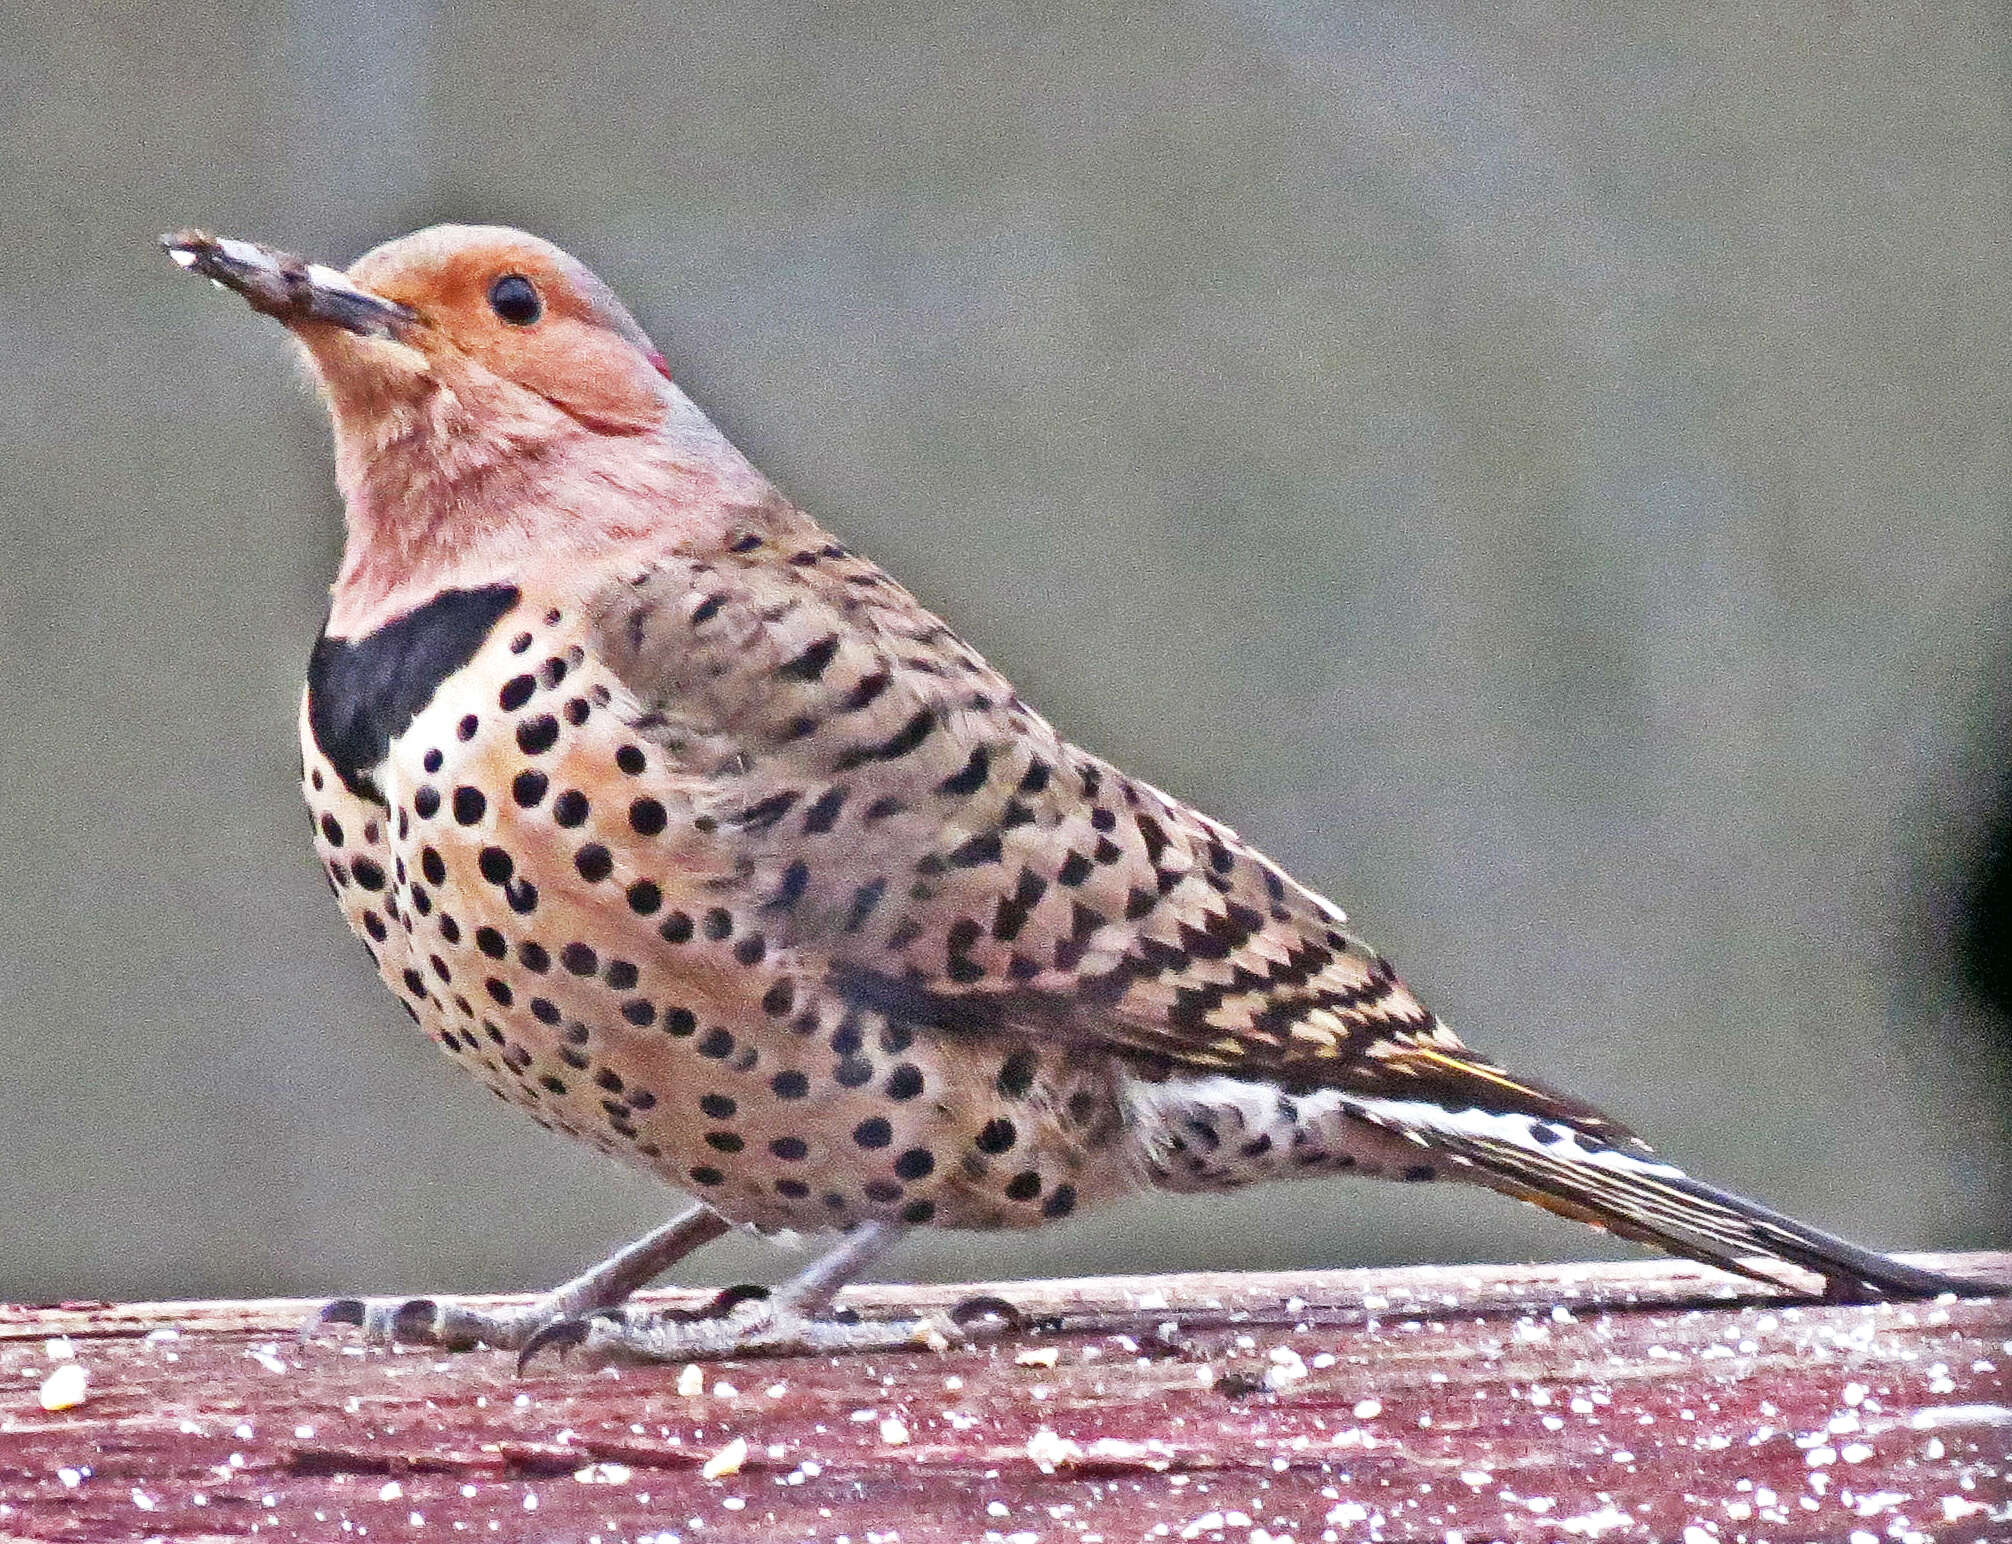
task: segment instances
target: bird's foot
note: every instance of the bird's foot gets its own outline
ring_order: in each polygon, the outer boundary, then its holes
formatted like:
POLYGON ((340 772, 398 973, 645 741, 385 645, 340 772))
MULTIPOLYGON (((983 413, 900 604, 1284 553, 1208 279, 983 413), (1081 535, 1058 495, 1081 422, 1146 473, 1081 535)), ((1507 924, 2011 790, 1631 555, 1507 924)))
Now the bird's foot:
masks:
MULTIPOLYGON (((337 1298, 324 1305, 303 1328, 304 1337, 330 1325, 358 1326, 365 1342, 373 1345, 418 1344, 459 1352, 479 1348, 523 1351, 534 1337, 551 1327, 586 1322, 583 1313, 603 1310, 604 1304, 581 1302, 577 1294, 562 1288, 518 1309, 482 1310, 450 1298, 337 1298)), ((700 1309, 666 1311, 672 1317, 696 1320, 722 1317, 744 1301, 767 1296, 767 1288, 743 1285, 726 1288, 700 1309)))
MULTIPOLYGON (((546 1327, 615 1306, 695 1249, 720 1236, 730 1224, 706 1207, 696 1206, 525 1307, 483 1310, 448 1298, 338 1298, 325 1305, 302 1330, 304 1338, 331 1324, 357 1326, 367 1342, 380 1345, 411 1343, 458 1351, 484 1346, 519 1351, 546 1327)), ((721 1294, 727 1308, 740 1299, 721 1294)), ((750 1289, 728 1289, 745 1295, 750 1289)))
POLYGON ((703 1309, 684 1311, 650 1311, 620 1307, 543 1326, 522 1345, 517 1363, 521 1373, 540 1351, 551 1350, 586 1367, 741 1357, 914 1349, 942 1350, 984 1335, 1002 1333, 1018 1324, 1018 1316, 994 1299, 976 1300, 982 1311, 965 1313, 962 1305, 948 1313, 901 1319, 866 1320, 848 1312, 814 1314, 750 1288, 728 1288, 703 1309))
POLYGON ((415 1344, 462 1352, 484 1346, 496 1349, 518 1350, 547 1325, 567 1321, 578 1308, 551 1293, 526 1307, 497 1310, 479 1309, 450 1298, 416 1297, 406 1299, 346 1297, 327 1302, 302 1329, 303 1338, 331 1325, 357 1326, 365 1342, 372 1345, 415 1344))

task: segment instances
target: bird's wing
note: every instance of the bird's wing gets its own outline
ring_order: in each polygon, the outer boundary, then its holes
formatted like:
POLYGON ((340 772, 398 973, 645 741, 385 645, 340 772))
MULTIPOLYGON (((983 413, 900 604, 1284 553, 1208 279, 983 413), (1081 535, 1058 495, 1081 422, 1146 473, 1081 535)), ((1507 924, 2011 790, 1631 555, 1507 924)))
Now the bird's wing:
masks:
POLYGON ((769 938, 851 997, 944 1030, 1005 1028, 1101 1047, 1150 1068, 1206 1070, 1560 1120, 1614 1142, 1634 1139, 1595 1110, 1478 1058, 1420 1004, 1384 959, 1349 933, 1341 910, 1295 882, 1229 829, 1063 740, 980 656, 878 569, 808 526, 794 533, 750 532, 714 558, 668 557, 609 586, 592 609, 597 651, 634 696, 639 728, 671 749, 702 748, 711 777, 704 819, 717 830, 720 868, 740 873, 769 938))
POLYGON ((1633 1239, 1768 1281, 1751 1256, 1817 1271, 1838 1291, 1922 1296, 1964 1285, 1884 1258, 1658 1163, 1644 1142, 1590 1105, 1514 1075, 1466 1048, 1347 927, 1344 915, 1219 824, 1064 741, 986 662, 888 578, 808 526, 749 532, 715 559, 670 558, 626 576, 593 607, 596 650, 629 691, 632 726, 691 769, 708 886, 755 910, 761 933, 803 972, 854 1000, 947 1032, 1003 1030, 1097 1048, 1129 1061, 1147 1078, 1219 1073, 1301 1092, 1332 1090, 1353 1114, 1450 1160, 1477 1182, 1633 1239))

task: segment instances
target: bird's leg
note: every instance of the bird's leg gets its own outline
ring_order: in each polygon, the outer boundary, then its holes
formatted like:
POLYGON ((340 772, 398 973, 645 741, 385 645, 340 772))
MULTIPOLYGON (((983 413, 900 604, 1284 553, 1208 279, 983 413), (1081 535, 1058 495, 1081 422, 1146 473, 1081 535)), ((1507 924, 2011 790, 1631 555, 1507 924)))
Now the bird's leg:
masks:
POLYGON ((307 1329, 329 1324, 359 1325, 366 1339, 376 1343, 415 1342, 459 1351, 485 1345, 500 1349, 519 1349, 544 1327, 613 1308, 689 1254, 727 1232, 731 1224, 709 1208, 697 1205, 526 1307, 484 1311, 450 1299, 419 1297, 404 1299, 339 1298, 322 1307, 307 1329))
POLYGON ((543 1329, 526 1343, 520 1356, 520 1368, 541 1349, 576 1350, 591 1365, 625 1361, 655 1362, 713 1357, 894 1349, 943 1344, 968 1332, 949 1319, 841 1320, 826 1316, 840 1289, 857 1273, 890 1249, 905 1231, 895 1224, 877 1221, 860 1224, 788 1282, 762 1297, 740 1297, 724 1315, 708 1316, 653 1314, 619 1308, 543 1329))

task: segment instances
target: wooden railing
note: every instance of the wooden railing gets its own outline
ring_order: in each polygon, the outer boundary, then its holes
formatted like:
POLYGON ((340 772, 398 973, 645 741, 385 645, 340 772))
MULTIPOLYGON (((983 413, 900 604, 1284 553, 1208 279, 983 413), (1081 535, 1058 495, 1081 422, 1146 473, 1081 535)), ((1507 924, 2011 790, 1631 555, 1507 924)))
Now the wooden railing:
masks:
MULTIPOLYGON (((2012 1298, 1838 1307, 1771 1299, 1701 1267, 1660 1263, 1196 1275, 850 1291, 844 1301, 868 1316, 941 1305, 978 1290, 1008 1298, 1030 1321, 1010 1338, 942 1351, 585 1370, 546 1357, 519 1378, 507 1353, 364 1348, 345 1331, 297 1338, 311 1303, 270 1301, 0 1308, 0 1539, 647 1540, 850 1540, 852 1544, 1118 1544, 1122 1541, 1636 1541, 2012 1541, 2012 1298)), ((1931 1264, 1981 1282, 2012 1287, 2012 1254, 1933 1257, 1931 1264)))

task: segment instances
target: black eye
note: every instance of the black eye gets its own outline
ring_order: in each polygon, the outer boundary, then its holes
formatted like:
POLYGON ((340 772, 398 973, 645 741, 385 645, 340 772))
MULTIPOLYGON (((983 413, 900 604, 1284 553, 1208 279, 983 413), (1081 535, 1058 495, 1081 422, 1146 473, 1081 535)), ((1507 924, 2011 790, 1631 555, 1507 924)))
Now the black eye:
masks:
POLYGON ((490 287, 488 297, 493 310, 506 322, 519 326, 528 326, 537 321, 542 313, 542 302, 532 282, 520 274, 507 274, 495 280, 490 287))

